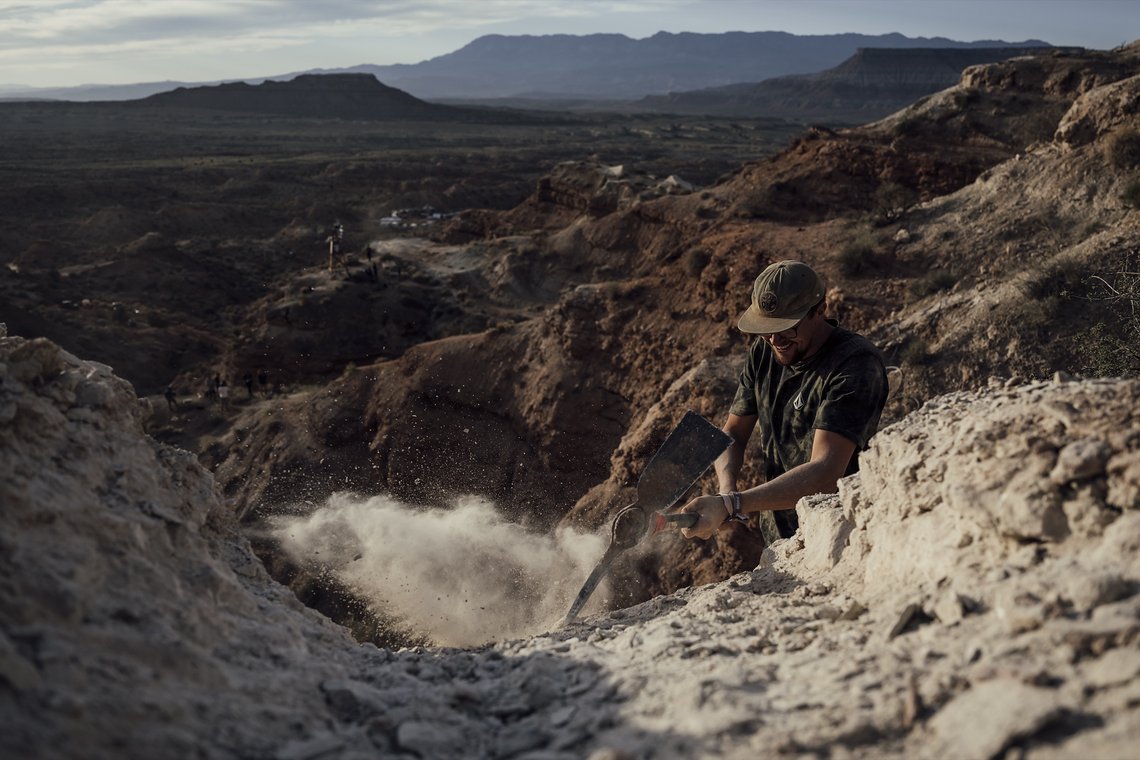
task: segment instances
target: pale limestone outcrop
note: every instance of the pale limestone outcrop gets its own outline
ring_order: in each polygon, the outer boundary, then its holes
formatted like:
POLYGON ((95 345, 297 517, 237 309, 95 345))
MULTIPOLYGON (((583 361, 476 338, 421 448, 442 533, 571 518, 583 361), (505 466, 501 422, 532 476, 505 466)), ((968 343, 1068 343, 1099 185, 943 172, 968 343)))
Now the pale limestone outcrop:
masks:
POLYGON ((477 649, 382 650, 357 644, 268 578, 227 515, 209 476, 187 453, 157 444, 140 431, 147 410, 107 367, 78 360, 49 343, 0 336, 0 725, 7 752, 23 757, 436 757, 573 758, 595 756, 993 757, 1015 747, 1027 758, 1126 756, 1137 737, 1140 663, 1140 512, 1135 501, 1140 425, 1137 380, 1040 383, 944 397, 881 432, 864 458, 864 475, 842 481, 841 495, 802 501, 800 534, 772 546, 757 570, 584 621, 570 628, 477 649))
POLYGON ((1055 134, 1055 140, 1074 146, 1087 144, 1116 128, 1133 124, 1140 104, 1140 76, 1134 76, 1090 90, 1077 98, 1061 120, 1055 134))

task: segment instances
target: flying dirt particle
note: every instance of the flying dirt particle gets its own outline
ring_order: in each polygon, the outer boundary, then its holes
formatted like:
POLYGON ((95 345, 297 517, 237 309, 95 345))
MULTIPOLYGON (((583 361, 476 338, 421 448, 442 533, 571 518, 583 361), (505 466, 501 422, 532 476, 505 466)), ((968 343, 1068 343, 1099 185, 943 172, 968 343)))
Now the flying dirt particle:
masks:
POLYGON ((436 645, 473 646, 496 640, 515 638, 551 630, 562 619, 578 587, 603 553, 608 538, 561 528, 553 533, 537 533, 510 521, 489 502, 471 496, 457 500, 450 509, 421 509, 402 504, 387 496, 366 498, 340 492, 305 517, 280 517, 272 530, 287 554, 299 563, 313 565, 315 552, 321 552, 318 571, 326 571, 346 587, 353 588, 374 609, 429 637, 436 645))

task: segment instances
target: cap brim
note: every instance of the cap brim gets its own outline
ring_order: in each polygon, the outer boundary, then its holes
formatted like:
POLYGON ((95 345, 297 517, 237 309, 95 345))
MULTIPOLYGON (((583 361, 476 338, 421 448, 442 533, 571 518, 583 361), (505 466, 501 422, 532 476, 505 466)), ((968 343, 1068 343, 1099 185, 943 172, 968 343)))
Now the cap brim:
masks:
POLYGON ((763 316, 762 312, 753 304, 741 315, 738 321, 738 328, 745 333, 774 333, 786 330, 798 324, 806 315, 810 308, 797 316, 784 318, 776 318, 763 316))

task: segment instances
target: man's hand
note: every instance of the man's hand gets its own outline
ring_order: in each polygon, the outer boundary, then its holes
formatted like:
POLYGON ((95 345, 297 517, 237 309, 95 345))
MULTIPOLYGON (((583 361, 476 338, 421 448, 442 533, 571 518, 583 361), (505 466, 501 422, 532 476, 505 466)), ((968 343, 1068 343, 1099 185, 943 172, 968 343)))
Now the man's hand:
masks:
POLYGON ((698 538, 706 540, 725 524, 728 514, 724 504, 724 500, 718 495, 703 495, 692 500, 682 508, 681 512, 690 512, 700 515, 698 522, 691 528, 685 528, 680 531, 685 538, 698 538))

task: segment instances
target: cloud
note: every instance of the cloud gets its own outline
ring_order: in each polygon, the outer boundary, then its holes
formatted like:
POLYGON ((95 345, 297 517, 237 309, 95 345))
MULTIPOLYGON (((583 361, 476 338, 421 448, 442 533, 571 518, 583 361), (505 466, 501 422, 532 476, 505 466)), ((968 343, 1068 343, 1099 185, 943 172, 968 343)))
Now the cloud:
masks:
POLYGON ((0 3, 0 37, 6 48, 35 44, 78 45, 174 40, 202 36, 230 38, 250 36, 263 39, 290 39, 303 35, 357 35, 366 32, 388 35, 430 33, 444 26, 452 28, 475 28, 527 18, 588 18, 612 13, 651 12, 679 5, 679 0, 580 0, 574 3, 552 3, 541 0, 483 0, 477 3, 464 0, 399 0, 380 3, 368 0, 232 0, 46 0, 40 3, 0 3))
POLYGON ((580 0, 574 3, 554 3, 547 0, 323 0, 43 0, 35 2, 0 2, 0 63, 9 73, 43 79, 47 73, 82 72, 84 78, 110 75, 118 80, 154 78, 164 72, 185 79, 202 78, 199 73, 228 71, 230 76, 248 76, 258 55, 267 67, 292 60, 289 52, 308 47, 310 64, 297 61, 285 68, 337 65, 332 59, 353 51, 374 58, 378 48, 399 58, 353 62, 411 62, 447 52, 498 25, 526 22, 557 27, 560 20, 597 18, 602 29, 605 18, 618 13, 650 13, 687 4, 690 0, 580 0), (311 60, 327 47, 326 60, 311 60))

